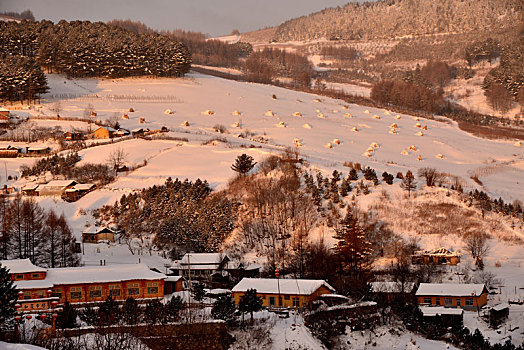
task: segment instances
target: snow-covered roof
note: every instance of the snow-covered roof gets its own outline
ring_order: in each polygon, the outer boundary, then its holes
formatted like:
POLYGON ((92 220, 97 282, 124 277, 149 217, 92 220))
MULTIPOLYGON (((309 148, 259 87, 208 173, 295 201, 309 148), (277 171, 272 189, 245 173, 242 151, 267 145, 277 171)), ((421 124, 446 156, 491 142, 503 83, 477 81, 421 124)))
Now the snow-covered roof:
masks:
POLYGON ((98 128, 95 131, 102 129, 105 129, 110 132, 116 132, 116 130, 114 128, 106 126, 102 126, 98 128))
POLYGON ((176 282, 180 280, 181 278, 182 280, 182 276, 167 276, 165 280, 167 282, 176 282))
POLYGON ((90 234, 97 234, 104 230, 108 230, 114 233, 114 231, 109 228, 105 226, 98 226, 92 225, 83 231, 83 233, 90 234))
POLYGON ((37 147, 28 147, 27 150, 30 151, 41 151, 51 149, 48 147, 44 146, 41 146, 37 147))
POLYGON ((174 262, 173 267, 179 267, 182 265, 186 265, 190 264, 192 269, 194 265, 211 265, 216 268, 216 265, 220 264, 228 255, 221 253, 187 253, 179 260, 174 262))
POLYGON ((417 296, 480 296, 485 288, 485 284, 465 284, 443 283, 439 284, 433 283, 421 283, 416 293, 417 296))
POLYGON ((9 112, 9 110, 5 108, 1 107, 0 108, 0 112, 7 112, 5 111, 9 112))
POLYGON ((437 249, 432 250, 428 250, 418 251, 417 254, 430 255, 449 256, 458 256, 462 255, 458 252, 455 252, 442 247, 437 249))
POLYGON ((66 190, 66 192, 71 192, 80 191, 84 190, 85 191, 89 190, 95 187, 95 184, 76 184, 71 188, 66 190))
POLYGON ((448 315, 462 315, 464 311, 460 308, 448 308, 440 306, 441 307, 429 306, 421 306, 419 307, 423 315, 423 316, 427 316, 448 315))
POLYGON ((117 281, 144 280, 154 280, 165 279, 167 275, 150 270, 145 264, 131 264, 127 265, 95 266, 82 267, 58 268, 49 269, 45 281, 55 285, 90 283, 105 283, 117 281))
POLYGON ((492 310, 496 311, 500 311, 507 308, 510 308, 510 305, 507 303, 502 303, 498 304, 492 307, 492 310))
POLYGON ((75 185, 76 183, 76 181, 72 180, 53 180, 46 184, 40 185, 40 188, 55 187, 67 187, 71 185, 75 185))
MULTIPOLYGON (((371 282, 370 284, 372 292, 379 293, 379 292, 386 293, 402 293, 402 284, 399 282, 384 282, 378 281, 376 282, 371 282)), ((404 282, 404 293, 411 293, 415 285, 413 282, 404 282)))
POLYGON ((244 278, 231 290, 234 292, 245 292, 249 289, 256 289, 257 293, 264 294, 279 294, 306 295, 310 295, 322 286, 323 286, 333 292, 336 290, 326 282, 322 280, 291 279, 279 279, 257 278, 244 278))
POLYGON ((53 287, 52 283, 46 279, 42 280, 24 280, 14 281, 15 288, 16 288, 20 290, 31 289, 49 289, 53 287))
POLYGON ((29 183, 25 185, 22 188, 22 190, 36 190, 38 188, 39 184, 35 183, 29 183))
POLYGON ((9 273, 13 274, 20 273, 43 272, 47 271, 46 269, 35 265, 28 259, 14 259, 12 260, 0 260, 0 265, 7 267, 9 269, 9 273))

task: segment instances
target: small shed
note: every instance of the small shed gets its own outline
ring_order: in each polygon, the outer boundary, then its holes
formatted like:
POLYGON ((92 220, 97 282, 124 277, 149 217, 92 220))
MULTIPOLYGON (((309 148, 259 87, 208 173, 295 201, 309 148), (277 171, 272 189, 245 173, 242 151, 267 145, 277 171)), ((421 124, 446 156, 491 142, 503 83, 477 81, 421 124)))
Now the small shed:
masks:
POLYGON ((93 138, 98 139, 106 139, 113 138, 116 131, 116 130, 110 127, 100 127, 96 129, 93 134, 93 138))
POLYGON ((40 185, 35 189, 39 196, 60 196, 65 193, 66 190, 75 186, 77 182, 73 180, 53 180, 46 184, 40 185))
POLYGON ((430 322, 448 327, 462 327, 463 323, 463 318, 464 310, 457 308, 452 308, 429 306, 419 306, 420 310, 422 313, 423 317, 426 322, 430 322))
POLYGON ((88 243, 97 243, 101 241, 106 241, 115 242, 114 235, 115 237, 115 232, 109 228, 105 226, 91 226, 82 232, 82 238, 83 242, 88 243))
POLYGON ((183 291, 183 280, 182 276, 167 276, 167 277, 164 281, 164 295, 171 294, 175 292, 178 292, 183 291))
POLYGON ((64 195, 64 199, 67 201, 75 201, 79 199, 89 192, 90 192, 96 188, 96 184, 77 184, 72 187, 65 190, 64 195))
POLYGON ((497 328, 508 318, 510 305, 507 303, 502 303, 492 307, 489 312, 489 319, 490 327, 495 328, 497 328))
POLYGON ((42 147, 28 147, 27 150, 27 154, 30 155, 37 156, 41 155, 45 155, 49 154, 51 150, 50 147, 40 146, 42 147))
POLYGON ((21 192, 23 195, 30 196, 38 196, 38 192, 36 191, 39 185, 39 184, 32 182, 34 183, 29 183, 27 184, 21 188, 21 192))

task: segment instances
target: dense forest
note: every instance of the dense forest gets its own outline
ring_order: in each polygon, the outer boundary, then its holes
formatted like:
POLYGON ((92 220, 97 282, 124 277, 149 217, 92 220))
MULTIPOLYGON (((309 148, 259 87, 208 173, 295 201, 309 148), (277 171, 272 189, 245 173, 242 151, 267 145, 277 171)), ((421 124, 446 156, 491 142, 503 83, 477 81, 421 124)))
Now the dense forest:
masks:
POLYGON ((325 38, 332 40, 343 40, 389 38, 410 35, 421 35, 443 33, 466 33, 474 30, 495 29, 510 26, 520 19, 520 15, 523 9, 523 1, 515 0, 481 0, 477 1, 445 0, 438 1, 424 0, 381 0, 379 1, 369 1, 362 3, 352 2, 342 7, 328 8, 316 13, 287 21, 278 27, 274 36, 275 41, 311 40, 325 38))
POLYGON ((191 54, 185 45, 165 35, 154 33, 137 34, 119 27, 111 26, 100 22, 78 21, 67 22, 63 20, 55 24, 49 21, 0 22, 0 45, 3 49, 0 55, 0 66, 10 68, 1 70, 0 100, 14 100, 33 99, 41 93, 46 91, 46 83, 40 67, 46 71, 65 74, 70 77, 120 77, 149 75, 153 76, 170 77, 182 76, 188 72, 191 64, 191 54), (27 72, 32 72, 28 77, 27 72))

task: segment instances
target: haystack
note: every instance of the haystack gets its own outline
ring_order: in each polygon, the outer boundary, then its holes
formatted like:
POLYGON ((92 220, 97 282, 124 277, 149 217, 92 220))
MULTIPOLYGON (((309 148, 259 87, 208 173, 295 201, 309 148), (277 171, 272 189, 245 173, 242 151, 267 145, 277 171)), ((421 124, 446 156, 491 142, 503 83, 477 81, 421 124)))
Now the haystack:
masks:
POLYGON ((276 126, 281 128, 285 128, 286 127, 286 123, 284 122, 279 122, 276 126))
POLYGON ((349 106, 345 105, 344 106, 343 104, 342 109, 346 110, 349 109, 349 106))
POLYGON ((403 155, 404 155, 408 156, 409 154, 410 153, 405 150, 404 150, 400 153, 403 155))
POLYGON ((372 157, 374 155, 370 152, 365 152, 361 155, 368 157, 372 157))
POLYGON ((300 139, 298 138, 294 138, 293 143, 294 141, 294 145, 298 147, 303 146, 303 145, 300 139))
POLYGON ((134 112, 134 110, 131 106, 131 108, 129 108, 128 112, 134 112))
POLYGON ((380 147, 378 143, 374 142, 373 141, 370 145, 370 147, 377 148, 379 148, 380 147))
POLYGON ((186 127, 191 125, 189 123, 186 119, 185 121, 181 123, 181 126, 186 126, 186 127))
POLYGON ((301 112, 295 112, 294 111, 293 116, 298 117, 302 117, 303 116, 301 112))
POLYGON ((231 126, 233 127, 238 128, 240 127, 240 122, 236 121, 238 122, 234 122, 231 126))
POLYGON ((357 127, 353 127, 351 130, 355 132, 358 132, 359 131, 357 127))
POLYGON ((373 118, 376 119, 381 119, 381 117, 375 114, 374 116, 373 114, 373 118))
POLYGON ((424 133, 421 131, 418 132, 414 135, 419 136, 424 136, 424 133))
POLYGON ((399 115, 397 115, 396 114, 395 119, 400 120, 401 118, 401 116, 399 115))
POLYGON ((421 123, 417 122, 415 125, 415 127, 420 128, 421 128, 421 123))
POLYGON ((333 148, 332 142, 331 144, 330 142, 326 144, 325 147, 328 148, 333 148))
POLYGON ((446 157, 444 155, 439 153, 439 154, 436 155, 436 157, 440 159, 444 159, 446 157))
POLYGON ((397 123, 392 123, 390 126, 390 128, 397 128, 398 127, 397 123))
POLYGON ((423 160, 421 155, 418 155, 417 158, 418 161, 422 161, 423 160))
POLYGON ((303 128, 310 129, 313 127, 309 124, 307 123, 303 125, 303 128))
POLYGON ((213 115, 216 113, 213 111, 208 109, 209 110, 205 110, 203 113, 202 111, 202 114, 207 115, 213 115))
POLYGON ((397 134, 397 133, 396 129, 393 128, 389 130, 389 133, 392 134, 397 134))
POLYGON ((122 119, 128 120, 129 118, 128 114, 124 113, 122 116, 122 119))
POLYGON ((273 111, 269 110, 265 113, 265 116, 270 116, 270 117, 275 115, 273 111))
POLYGON ((428 130, 428 129, 427 125, 425 125, 421 128, 424 130, 428 130))
POLYGON ((373 152, 376 150, 374 148, 370 146, 369 148, 368 146, 367 152, 373 152))
POLYGON ((237 116, 239 116, 243 114, 237 110, 236 110, 234 111, 233 111, 232 115, 237 116))
POLYGON ((522 147, 523 143, 522 141, 517 141, 513 144, 515 145, 513 146, 522 147))
POLYGON ((98 114, 94 111, 91 112, 91 117, 96 117, 97 115, 98 114))
POLYGON ((352 117, 351 113, 348 112, 344 114, 345 117, 352 118, 352 117))
POLYGON ((364 112, 365 114, 369 114, 370 112, 370 111, 366 109, 364 112))
POLYGON ((319 118, 321 118, 325 119, 326 118, 324 114, 322 113, 318 113, 317 116, 319 118))
POLYGON ((332 141, 333 144, 335 144, 339 145, 340 144, 340 140, 338 138, 334 138, 332 141))
POLYGON ((164 114, 167 114, 170 115, 175 113, 170 109, 166 109, 164 112, 164 114))
POLYGON ((140 116, 139 123, 141 124, 145 124, 146 123, 145 118, 141 117, 140 116))
POLYGON ((416 121, 420 121, 420 119, 421 118, 417 117, 412 118, 416 121))
POLYGON ((418 151, 418 148, 414 145, 410 145, 409 148, 409 150, 414 151, 418 151))

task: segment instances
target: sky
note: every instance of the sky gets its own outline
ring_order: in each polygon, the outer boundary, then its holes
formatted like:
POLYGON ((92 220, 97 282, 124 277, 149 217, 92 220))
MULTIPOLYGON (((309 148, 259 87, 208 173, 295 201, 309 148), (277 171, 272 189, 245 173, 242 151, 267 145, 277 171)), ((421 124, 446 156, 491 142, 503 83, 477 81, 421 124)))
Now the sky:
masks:
POLYGON ((142 22, 155 29, 162 30, 182 29, 202 32, 213 36, 228 35, 234 29, 245 32, 277 25, 287 20, 321 10, 327 7, 343 6, 351 0, 0 0, 0 12, 10 11, 19 12, 30 9, 37 20, 46 19, 56 22, 61 19, 72 20, 108 21, 112 19, 130 19, 142 22))

